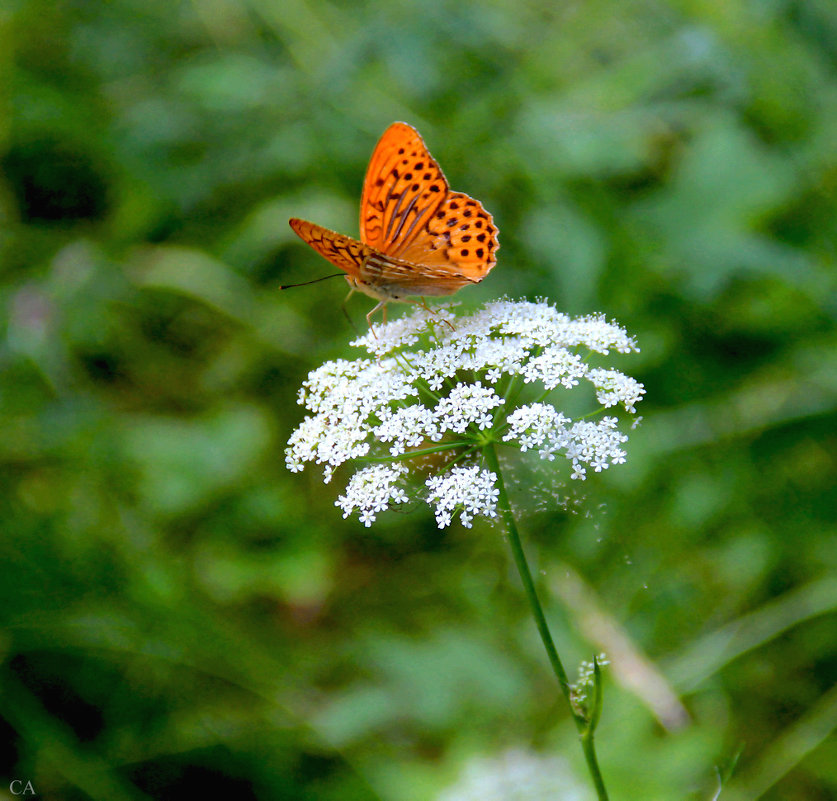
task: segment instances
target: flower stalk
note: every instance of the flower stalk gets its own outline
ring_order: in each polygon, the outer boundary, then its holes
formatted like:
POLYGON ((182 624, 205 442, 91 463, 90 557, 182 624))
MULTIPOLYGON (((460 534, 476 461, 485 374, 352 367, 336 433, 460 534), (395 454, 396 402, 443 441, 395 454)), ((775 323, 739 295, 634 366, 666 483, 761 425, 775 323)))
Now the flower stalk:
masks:
POLYGON ((601 680, 598 662, 594 660, 595 672, 595 683, 593 711, 589 718, 577 711, 571 698, 571 685, 556 648, 537 593, 505 487, 501 469, 494 444, 488 442, 482 452, 489 469, 497 476, 496 485, 499 491, 497 506, 506 528, 514 560, 541 639, 551 665, 578 731, 586 763, 599 801, 607 801, 608 797, 595 752, 594 733, 601 711, 601 680))

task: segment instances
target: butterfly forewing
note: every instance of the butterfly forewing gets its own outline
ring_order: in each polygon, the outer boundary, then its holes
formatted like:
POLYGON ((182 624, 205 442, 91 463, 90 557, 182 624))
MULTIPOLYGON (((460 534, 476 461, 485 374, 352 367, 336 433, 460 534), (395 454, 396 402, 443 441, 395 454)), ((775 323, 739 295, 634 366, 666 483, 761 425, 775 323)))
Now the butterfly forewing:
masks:
POLYGON ((448 193, 449 189, 446 179, 416 130, 405 123, 394 123, 386 130, 374 150, 365 178, 361 202, 360 217, 361 240, 366 244, 384 253, 401 258, 404 251, 421 233, 448 193))
POLYGON ((309 245, 333 264, 353 277, 358 276, 364 262, 372 252, 370 248, 358 241, 310 222, 293 217, 289 222, 293 230, 309 245))

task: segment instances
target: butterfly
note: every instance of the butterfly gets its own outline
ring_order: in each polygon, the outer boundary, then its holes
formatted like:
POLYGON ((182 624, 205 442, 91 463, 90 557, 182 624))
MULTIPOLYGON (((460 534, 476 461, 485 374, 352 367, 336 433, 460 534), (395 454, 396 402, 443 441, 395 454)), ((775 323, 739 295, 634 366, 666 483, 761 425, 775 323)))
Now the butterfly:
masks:
POLYGON ((386 304, 392 301, 409 302, 411 296, 449 296, 464 286, 481 282, 496 263, 497 229, 491 216, 478 201, 465 194, 452 191, 438 164, 432 157, 417 130, 404 122, 394 122, 382 135, 373 152, 364 180, 360 209, 360 241, 298 218, 290 218, 289 225, 307 244, 344 272, 352 292, 359 290, 379 302, 366 316, 371 328, 371 316, 381 307, 386 320, 386 304))

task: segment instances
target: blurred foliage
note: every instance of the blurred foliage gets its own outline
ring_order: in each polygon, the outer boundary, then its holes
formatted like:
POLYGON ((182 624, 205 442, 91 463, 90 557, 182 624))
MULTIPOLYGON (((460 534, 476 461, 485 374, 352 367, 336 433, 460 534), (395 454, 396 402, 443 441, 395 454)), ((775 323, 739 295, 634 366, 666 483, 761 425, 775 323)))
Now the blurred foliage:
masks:
MULTIPOLYGON (((518 747, 563 755, 584 770, 498 529, 436 531, 430 514, 390 515, 368 531, 341 516, 315 471, 293 476, 284 469, 282 445, 301 416, 294 393, 307 372, 328 357, 347 356, 353 332, 337 310, 346 289, 340 281, 280 294, 278 285, 325 274, 328 266, 293 236, 286 219, 295 214, 354 235, 360 184, 375 140, 393 119, 417 125, 454 187, 482 199, 501 228, 499 264, 487 281, 459 297, 468 306, 499 295, 546 296, 572 314, 603 310, 638 336, 643 353, 618 363, 649 389, 625 465, 584 483, 583 513, 537 512, 522 523, 569 666, 604 648, 613 658, 598 743, 613 799, 712 798, 717 776, 739 759, 723 798, 823 801, 836 795, 837 541, 835 537, 837 170, 837 14, 832 0, 590 0, 586 3, 450 0, 392 4, 377 0, 9 1, 0 10, 0 432, 0 611, 2 783, 26 778, 47 799, 164 799, 206 794, 265 799, 433 799, 469 759, 518 747)), ((369 305, 355 296, 348 308, 360 325, 369 305)))

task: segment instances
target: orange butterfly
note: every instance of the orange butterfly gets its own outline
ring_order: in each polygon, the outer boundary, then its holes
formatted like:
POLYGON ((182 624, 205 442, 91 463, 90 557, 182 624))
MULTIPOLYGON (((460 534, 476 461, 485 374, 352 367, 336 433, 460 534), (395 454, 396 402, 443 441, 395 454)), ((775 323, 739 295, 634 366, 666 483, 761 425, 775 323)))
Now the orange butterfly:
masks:
POLYGON ((373 152, 364 182, 360 210, 360 241, 297 218, 289 219, 290 226, 308 244, 345 273, 352 292, 359 290, 379 301, 367 316, 368 324, 372 313, 383 307, 390 301, 419 302, 406 300, 410 296, 443 296, 452 294, 465 285, 479 283, 496 264, 497 231, 491 216, 478 201, 465 194, 451 191, 448 182, 417 131, 410 125, 396 121, 385 131, 373 152))

